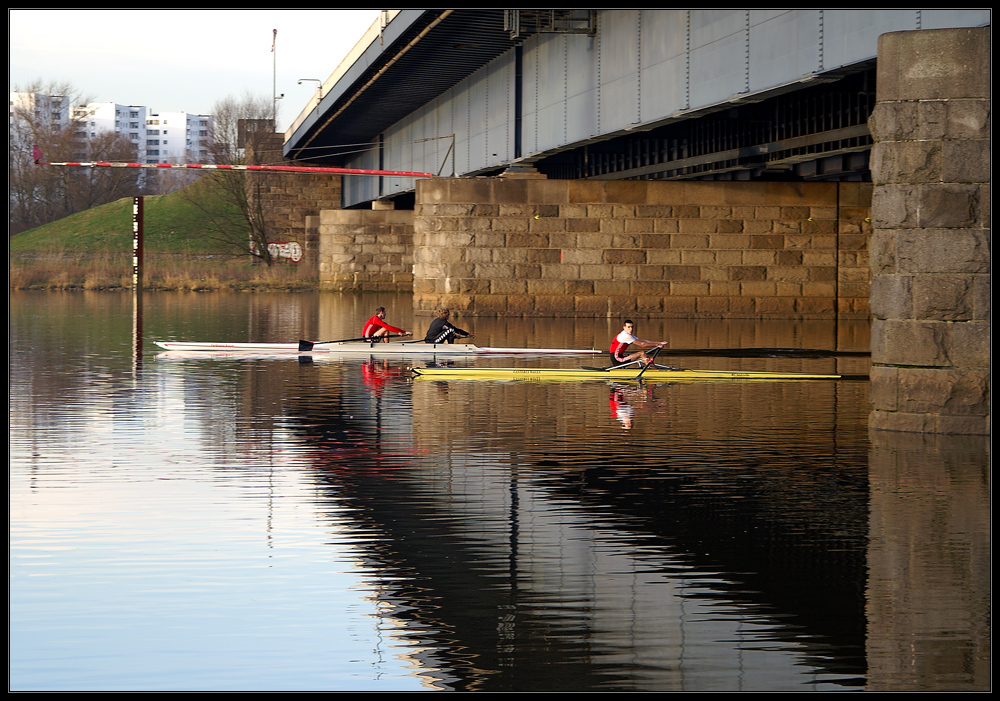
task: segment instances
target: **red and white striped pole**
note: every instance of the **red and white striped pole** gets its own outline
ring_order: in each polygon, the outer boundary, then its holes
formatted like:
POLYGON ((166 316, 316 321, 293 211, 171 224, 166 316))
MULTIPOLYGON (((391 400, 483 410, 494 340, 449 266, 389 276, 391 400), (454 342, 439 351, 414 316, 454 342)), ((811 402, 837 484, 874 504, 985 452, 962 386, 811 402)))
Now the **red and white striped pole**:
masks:
POLYGON ((258 165, 177 164, 165 164, 161 163, 151 164, 128 162, 46 162, 41 160, 41 153, 35 146, 35 161, 36 165, 57 166, 127 168, 144 168, 231 171, 325 174, 360 175, 398 177, 434 177, 433 173, 423 172, 378 170, 366 169, 326 167, 258 165))
POLYGON ((144 200, 142 196, 133 198, 133 290, 141 290, 143 271, 144 224, 143 222, 144 200))

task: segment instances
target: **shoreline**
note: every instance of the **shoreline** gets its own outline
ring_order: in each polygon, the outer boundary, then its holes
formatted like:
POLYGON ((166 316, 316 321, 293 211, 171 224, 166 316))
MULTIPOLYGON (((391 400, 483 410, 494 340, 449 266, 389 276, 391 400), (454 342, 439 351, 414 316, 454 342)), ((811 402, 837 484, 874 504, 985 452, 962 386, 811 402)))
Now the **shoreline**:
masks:
MULTIPOLYGON (((317 291, 320 281, 305 268, 280 261, 269 266, 251 263, 246 256, 235 257, 223 255, 147 253, 144 259, 142 290, 181 291, 317 291)), ((9 253, 9 290, 120 291, 133 290, 133 262, 131 257, 120 254, 45 252, 9 253)))

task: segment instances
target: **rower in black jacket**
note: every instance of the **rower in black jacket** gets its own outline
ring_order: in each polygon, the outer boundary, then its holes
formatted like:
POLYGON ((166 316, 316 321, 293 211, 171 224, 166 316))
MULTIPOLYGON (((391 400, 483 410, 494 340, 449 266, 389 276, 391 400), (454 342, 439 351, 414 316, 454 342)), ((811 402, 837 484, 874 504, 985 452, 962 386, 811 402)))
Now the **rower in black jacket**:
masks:
POLYGON ((471 336, 472 334, 451 324, 449 321, 450 311, 447 307, 440 310, 438 317, 431 322, 425 337, 425 343, 453 343, 456 337, 466 338, 471 336))

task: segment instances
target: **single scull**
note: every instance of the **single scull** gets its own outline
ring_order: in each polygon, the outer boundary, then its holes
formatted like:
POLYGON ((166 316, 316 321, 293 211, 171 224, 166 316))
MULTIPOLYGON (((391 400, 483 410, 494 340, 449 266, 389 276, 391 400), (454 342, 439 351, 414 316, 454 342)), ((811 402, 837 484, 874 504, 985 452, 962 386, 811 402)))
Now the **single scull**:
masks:
POLYGON ((450 380, 513 380, 546 381, 597 380, 626 381, 630 380, 653 381, 722 380, 726 381, 827 380, 841 379, 842 375, 774 372, 698 370, 651 367, 644 370, 635 367, 610 369, 590 368, 557 369, 553 368, 491 368, 413 367, 412 372, 419 378, 450 380))

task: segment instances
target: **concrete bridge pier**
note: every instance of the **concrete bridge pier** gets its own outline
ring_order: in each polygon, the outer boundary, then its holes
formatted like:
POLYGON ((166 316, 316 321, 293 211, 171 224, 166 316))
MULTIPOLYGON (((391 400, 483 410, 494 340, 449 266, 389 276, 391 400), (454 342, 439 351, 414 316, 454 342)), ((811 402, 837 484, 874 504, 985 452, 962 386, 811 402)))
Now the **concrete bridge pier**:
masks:
POLYGON ((872 334, 871 412, 869 424, 872 429, 951 434, 987 435, 990 431, 990 27, 888 33, 879 37, 877 105, 868 124, 875 142, 871 163, 874 186, 872 202, 873 232, 870 246, 872 334))

